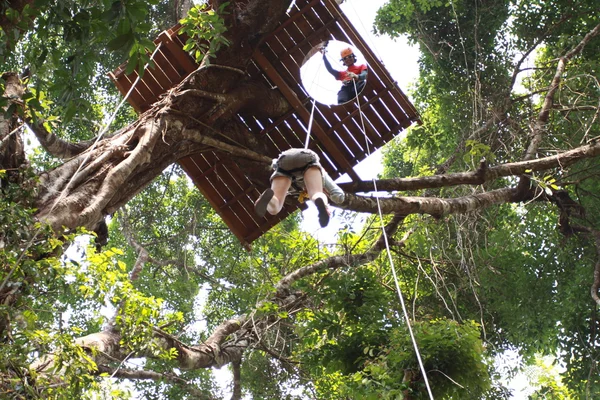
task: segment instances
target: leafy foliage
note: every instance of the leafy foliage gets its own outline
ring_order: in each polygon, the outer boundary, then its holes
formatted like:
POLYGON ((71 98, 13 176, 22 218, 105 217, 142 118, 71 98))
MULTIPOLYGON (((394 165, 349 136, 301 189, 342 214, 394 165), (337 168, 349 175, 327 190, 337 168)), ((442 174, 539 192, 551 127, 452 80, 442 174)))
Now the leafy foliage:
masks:
POLYGON ((186 33, 190 36, 183 48, 186 51, 190 52, 198 64, 203 63, 209 64, 209 57, 215 57, 216 52, 222 47, 230 44, 229 40, 223 35, 227 29, 222 16, 229 13, 225 10, 229 5, 229 1, 219 4, 219 9, 216 11, 210 8, 209 4, 202 4, 194 6, 189 12, 187 17, 181 20, 182 26, 181 32, 186 33))
MULTIPOLYGON (((597 22, 597 4, 583 1, 576 17, 568 2, 554 1, 550 10, 547 3, 482 1, 423 2, 389 1, 378 13, 376 31, 394 36, 405 34, 422 48, 421 73, 414 96, 421 109, 424 126, 412 129, 406 139, 386 149, 386 175, 390 177, 424 175, 437 171, 475 169, 483 158, 491 165, 522 158, 523 138, 538 115, 542 99, 521 94, 545 89, 555 73, 555 58, 573 48, 597 22), (543 39, 544 45, 537 51, 534 71, 523 79, 524 88, 511 83, 512 70, 524 67, 518 61, 543 39)), ((418 220, 414 222, 415 232, 406 246, 406 253, 417 259, 420 273, 436 283, 429 301, 420 294, 421 304, 430 306, 428 313, 480 321, 491 353, 517 347, 528 362, 534 362, 536 353, 558 355, 567 369, 563 375, 566 385, 581 397, 594 398, 597 388, 593 351, 597 326, 596 306, 586 291, 597 257, 593 240, 585 236, 564 238, 564 208, 559 201, 558 206, 535 204, 499 207, 470 216, 448 218, 438 222, 418 220)), ((600 42, 596 37, 568 68, 555 103, 566 108, 564 114, 553 113, 545 128, 541 154, 552 154, 552 149, 573 147, 599 133, 591 122, 597 109, 597 84, 589 72, 598 70, 597 59, 588 56, 597 53, 600 42), (576 120, 565 115, 576 112, 576 120)), ((577 180, 566 192, 586 206, 585 218, 580 208, 569 215, 588 226, 596 226, 597 195, 582 196, 597 192, 595 181, 598 166, 584 163, 574 168, 557 170, 532 178, 533 183, 549 193, 558 193, 577 180)), ((466 196, 478 189, 458 187, 427 191, 443 197, 466 196)), ((479 189, 487 191, 507 182, 496 182, 479 189)))

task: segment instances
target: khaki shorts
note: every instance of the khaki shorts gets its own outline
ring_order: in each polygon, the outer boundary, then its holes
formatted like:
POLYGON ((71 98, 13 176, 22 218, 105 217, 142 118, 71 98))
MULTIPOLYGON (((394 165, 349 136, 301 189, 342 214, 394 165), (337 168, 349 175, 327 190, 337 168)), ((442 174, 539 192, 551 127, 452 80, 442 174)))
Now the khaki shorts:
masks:
POLYGON ((321 166, 319 162, 319 156, 314 151, 306 149, 300 149, 294 148, 282 152, 274 164, 275 172, 271 175, 271 180, 279 176, 287 177, 293 180, 301 180, 306 170, 312 167, 318 167, 321 171, 321 166))

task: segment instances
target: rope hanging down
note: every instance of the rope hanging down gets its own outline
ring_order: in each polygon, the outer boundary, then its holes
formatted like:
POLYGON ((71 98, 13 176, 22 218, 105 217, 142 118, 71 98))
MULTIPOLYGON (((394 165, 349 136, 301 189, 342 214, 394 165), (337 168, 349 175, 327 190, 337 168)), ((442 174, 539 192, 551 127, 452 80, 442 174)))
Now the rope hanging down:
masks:
POLYGON ((307 135, 304 148, 307 149, 308 149, 309 142, 310 138, 310 133, 312 128, 312 124, 314 116, 314 112, 315 108, 316 100, 313 98, 312 104, 313 102, 312 109, 310 114, 309 121, 307 131, 307 135))
MULTIPOLYGON (((424 367, 420 353, 412 328, 410 320, 401 289, 398 280, 390 249, 387 235, 384 224, 380 201, 378 196, 375 196, 377 202, 379 219, 380 219, 382 234, 385 242, 386 250, 392 273, 396 289, 401 305, 404 316, 415 351, 420 369, 423 376, 430 400, 434 400, 433 394, 429 382, 426 371, 424 367)), ((364 135, 367 154, 369 157, 371 154, 368 139, 366 132, 362 110, 360 104, 360 99, 358 95, 356 97, 356 103, 358 108, 361 121, 362 131, 364 135)), ((375 192, 378 192, 375 176, 372 180, 375 192)), ((356 91, 356 82, 354 81, 355 93, 356 91)))
MULTIPOLYGON (((307 130, 307 135, 304 148, 307 149, 309 144, 310 138, 310 132, 311 132, 314 115, 314 113, 316 102, 316 100, 313 96, 312 103, 312 107, 309 119, 307 130)), ((311 92, 312 94, 312 89, 314 86, 317 77, 320 71, 321 67, 321 63, 319 63, 317 70, 313 76, 310 87, 308 90, 310 96, 311 92)))

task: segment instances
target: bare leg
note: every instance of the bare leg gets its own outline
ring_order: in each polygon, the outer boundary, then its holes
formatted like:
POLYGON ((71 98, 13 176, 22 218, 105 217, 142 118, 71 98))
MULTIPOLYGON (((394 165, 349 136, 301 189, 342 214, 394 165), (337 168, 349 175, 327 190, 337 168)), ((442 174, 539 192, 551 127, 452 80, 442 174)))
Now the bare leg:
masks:
POLYGON ((271 180, 271 188, 275 194, 267 206, 267 210, 270 214, 274 215, 280 212, 283 207, 286 196, 291 185, 291 181, 289 178, 282 176, 277 176, 271 180))
POLYGON ((314 195, 318 193, 322 193, 323 191, 322 177, 321 173, 320 168, 316 167, 311 167, 305 171, 304 176, 304 180, 308 196, 312 201, 314 195))
POLYGON ((308 196, 314 203, 318 209, 319 217, 319 222, 322 228, 328 225, 329 219, 329 212, 327 208, 328 200, 326 196, 323 192, 323 184, 321 170, 317 167, 311 167, 304 172, 304 180, 308 196))

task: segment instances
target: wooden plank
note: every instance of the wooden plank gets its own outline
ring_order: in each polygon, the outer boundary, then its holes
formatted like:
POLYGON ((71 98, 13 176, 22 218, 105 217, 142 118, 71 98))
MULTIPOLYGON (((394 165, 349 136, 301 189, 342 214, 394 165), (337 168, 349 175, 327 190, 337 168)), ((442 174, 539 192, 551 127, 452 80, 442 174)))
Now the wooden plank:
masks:
MULTIPOLYGON (((300 74, 299 67, 291 60, 284 56, 278 56, 277 53, 285 50, 277 40, 273 45, 268 44, 261 49, 265 52, 260 52, 268 62, 272 69, 275 70, 277 75, 290 87, 297 87, 300 80, 300 74), (273 63, 278 65, 276 69, 273 65, 273 63), (280 48, 274 47, 272 46, 280 46, 280 48)), ((273 86, 278 86, 278 84, 263 69, 263 71, 269 78, 273 86)), ((295 96, 298 96, 297 92, 295 96)))
POLYGON ((140 90, 139 81, 132 91, 131 89, 137 77, 137 73, 134 73, 130 75, 122 75, 120 80, 123 84, 123 86, 127 88, 127 92, 125 94, 129 93, 128 101, 137 111, 141 113, 145 110, 143 106, 147 102, 140 90), (133 74, 133 80, 131 79, 132 77, 133 74), (129 94, 130 89, 131 91, 129 94))
POLYGON ((159 36, 165 50, 165 55, 177 70, 180 76, 185 77, 198 68, 198 65, 194 61, 189 54, 188 54, 174 42, 167 33, 163 31, 159 36), (170 52, 170 56, 166 55, 170 52))
MULTIPOLYGON (((361 109, 357 108, 354 110, 345 117, 336 123, 332 128, 336 129, 347 121, 357 116, 361 110, 361 109)), ((380 95, 371 95, 373 96, 369 96, 369 100, 361 105, 361 108, 363 108, 380 101, 379 96, 380 95)), ((371 85, 368 82, 367 86, 371 85)), ((389 89, 385 89, 383 90, 387 90, 389 89)), ((367 88, 364 89, 367 90, 367 88)))
MULTIPOLYGON (((307 126, 303 125, 296 115, 294 115, 286 121, 287 127, 284 123, 277 128, 282 129, 286 132, 285 135, 292 148, 304 148, 306 142, 307 132, 306 133, 307 126)), ((313 125, 314 127, 314 120, 313 125)))
POLYGON ((155 56, 155 63, 157 68, 159 68, 166 78, 165 84, 170 84, 169 89, 171 88, 181 81, 181 77, 177 70, 174 68, 165 55, 160 49, 155 56))
MULTIPOLYGON (((275 127, 264 133, 268 139, 267 144, 270 149, 273 149, 273 152, 268 155, 275 158, 278 154, 287 149, 291 147, 282 134, 275 127)), ((257 123, 256 125, 256 121, 248 121, 251 128, 252 126, 252 132, 258 132, 258 134, 263 131, 257 123)))
POLYGON ((215 177, 215 184, 225 201, 221 206, 221 210, 229 209, 237 218, 237 228, 243 232, 242 236, 246 236, 248 232, 254 230, 258 225, 254 219, 255 217, 253 209, 248 211, 248 202, 244 192, 249 188, 253 190, 253 186, 235 163, 216 154, 215 156, 219 163, 219 170, 215 177))
POLYGON ((148 88, 152 94, 152 100, 150 105, 156 102, 156 101, 161 94, 165 92, 165 90, 153 75, 147 68, 144 72, 142 81, 148 88))
POLYGON ((211 175, 203 175, 203 179, 196 179, 195 176, 203 174, 203 168, 208 170, 211 167, 207 167, 207 161, 200 155, 196 155, 177 160, 187 174, 191 177, 195 184, 204 196, 234 234, 240 241, 246 235, 231 221, 236 219, 229 209, 220 210, 220 205, 222 204, 223 200, 208 178, 211 175))
MULTIPOLYGON (((118 77, 112 73, 108 73, 111 79, 117 87, 121 94, 125 97, 131 86, 127 79, 122 75, 118 77)), ((142 111, 138 106, 137 102, 132 100, 130 95, 130 97, 128 100, 131 105, 137 113, 141 113, 142 111)))
POLYGON ((289 50, 290 53, 293 53, 297 51, 301 51, 304 55, 308 54, 308 51, 312 49, 312 48, 326 40, 330 35, 328 31, 329 26, 335 24, 335 20, 331 20, 327 24, 307 35, 304 40, 298 43, 289 50))
POLYGON ((309 10, 322 0, 312 0, 304 6, 300 10, 295 12, 287 19, 274 30, 266 39, 267 40, 274 36, 276 36, 289 25, 293 23, 296 19, 301 18, 304 13, 309 10))
POLYGON ((303 204, 298 205, 294 204, 285 204, 282 210, 276 215, 271 215, 267 213, 263 220, 261 225, 254 231, 249 234, 243 239, 249 243, 251 243, 257 239, 273 227, 293 213, 300 208, 301 210, 307 207, 303 204))
POLYGON ((307 20, 313 26, 322 26, 327 24, 331 21, 335 20, 334 16, 330 13, 328 11, 321 1, 317 6, 313 7, 308 11, 304 15, 307 20))
MULTIPOLYGON (((294 146, 292 146, 283 132, 279 130, 279 126, 269 132, 268 135, 272 140, 277 150, 276 154, 270 154, 271 157, 275 158, 279 153, 294 146)), ((256 129, 261 129, 257 124, 256 129)), ((261 132, 259 131, 257 130, 257 132, 261 132)))
MULTIPOLYGON (((207 175, 206 180, 217 191, 219 196, 223 201, 217 201, 218 208, 215 208, 225 221, 228 226, 233 226, 232 232, 239 238, 247 236, 249 232, 255 229, 257 225, 252 219, 245 206, 239 202, 233 202, 231 201, 241 189, 239 180, 243 180, 245 185, 251 184, 246 177, 240 172, 238 167, 233 163, 221 158, 213 152, 204 155, 207 159, 208 164, 215 164, 214 174, 207 175), (235 177, 237 171, 238 178, 235 177)), ((207 188, 206 183, 202 187, 207 188)))
MULTIPOLYGON (((384 118, 389 114, 395 121, 399 122, 406 121, 410 123, 407 115, 405 111, 397 101, 397 96, 390 91, 386 93, 382 93, 380 97, 382 103, 382 107, 377 107, 382 109, 381 113, 384 118)), ((389 125, 393 125, 390 122, 389 125)))
MULTIPOLYGON (((361 106, 362 116, 367 120, 368 120, 373 127, 373 132, 369 132, 369 137, 372 139, 373 143, 377 143, 377 146, 380 146, 393 138, 393 136, 389 135, 390 128, 398 124, 395 120, 388 118, 387 119, 382 118, 381 114, 375 111, 374 103, 369 103, 361 106)), ((358 122, 360 119, 360 115, 354 117, 358 122)), ((376 102, 377 105, 381 105, 381 102, 376 102)))
POLYGON ((155 60, 155 64, 153 68, 149 68, 146 70, 146 74, 150 74, 160 87, 160 93, 157 94, 157 97, 164 93, 173 87, 173 83, 170 80, 165 72, 161 68, 159 64, 155 60))
POLYGON ((376 111, 372 104, 368 104, 363 107, 362 106, 363 114, 371 124, 377 133, 378 138, 381 142, 385 143, 394 138, 390 134, 391 128, 396 125, 389 126, 381 119, 380 115, 376 111))

